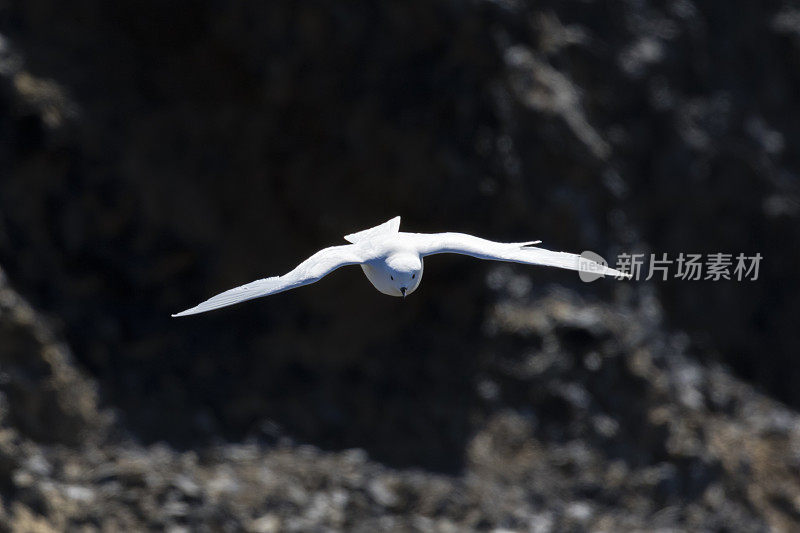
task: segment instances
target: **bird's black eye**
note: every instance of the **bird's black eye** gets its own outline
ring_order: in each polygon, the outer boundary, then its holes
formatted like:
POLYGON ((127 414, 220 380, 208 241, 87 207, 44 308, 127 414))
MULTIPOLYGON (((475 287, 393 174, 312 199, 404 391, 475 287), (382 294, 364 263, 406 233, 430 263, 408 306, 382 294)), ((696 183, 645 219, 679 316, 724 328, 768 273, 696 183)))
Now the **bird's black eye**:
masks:
POLYGON ((393 277, 393 276, 390 276, 391 280, 395 279, 393 277))
POLYGON ((413 274, 412 275, 412 279, 416 278, 415 277, 415 273, 413 274))

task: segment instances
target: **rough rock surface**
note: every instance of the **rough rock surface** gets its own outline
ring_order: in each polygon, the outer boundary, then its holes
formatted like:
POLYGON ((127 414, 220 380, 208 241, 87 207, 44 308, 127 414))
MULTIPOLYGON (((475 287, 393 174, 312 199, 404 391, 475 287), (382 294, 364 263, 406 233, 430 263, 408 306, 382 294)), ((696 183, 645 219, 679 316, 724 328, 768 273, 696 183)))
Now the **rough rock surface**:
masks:
POLYGON ((13 0, 0 5, 0 264, 5 270, 0 292, 0 526, 9 530, 118 529, 298 530, 620 530, 642 528, 789 530, 800 527, 797 363, 800 243, 800 10, 785 2, 414 1, 357 6, 341 2, 83 2, 69 7, 51 0, 13 0), (404 303, 376 294, 355 268, 309 288, 192 320, 170 321, 168 315, 232 285, 288 269, 300 257, 398 213, 412 231, 461 230, 508 241, 540 238, 555 248, 601 252, 760 252, 765 258, 758 283, 582 283, 558 273, 442 258, 429 261, 422 289, 404 303))
POLYGON ((488 280, 498 295, 483 325, 487 340, 480 350, 474 382, 476 397, 470 409, 472 431, 466 446, 463 470, 456 475, 387 467, 370 459, 362 449, 329 452, 285 438, 270 446, 259 440, 214 445, 182 452, 165 445, 144 446, 99 432, 94 390, 65 363, 69 356, 42 328, 26 303, 7 286, 2 286, 4 337, 42 337, 25 362, 3 343, 0 362, 5 373, 0 451, 4 481, 0 519, 7 531, 62 531, 82 528, 127 531, 139 529, 282 531, 340 530, 357 531, 396 530, 449 531, 484 530, 540 531, 678 528, 690 530, 789 531, 799 524, 800 416, 742 384, 720 367, 705 367, 694 361, 685 335, 664 336, 658 304, 652 296, 611 305, 581 300, 567 290, 520 296, 517 286, 528 281, 501 267, 488 280), (84 434, 80 443, 67 446, 43 442, 14 421, 39 419, 38 405, 14 402, 19 377, 37 366, 49 366, 49 379, 36 382, 42 396, 50 393, 67 406, 57 413, 84 434), (83 406, 78 416, 69 405, 83 406))

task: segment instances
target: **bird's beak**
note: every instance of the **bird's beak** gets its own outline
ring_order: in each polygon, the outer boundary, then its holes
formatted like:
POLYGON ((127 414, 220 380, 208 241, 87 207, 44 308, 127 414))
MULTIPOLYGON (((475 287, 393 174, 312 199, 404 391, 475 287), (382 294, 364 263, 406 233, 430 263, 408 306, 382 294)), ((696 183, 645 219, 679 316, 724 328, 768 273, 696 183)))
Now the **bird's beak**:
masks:
POLYGON ((401 287, 400 290, 402 294, 402 297, 405 298, 407 289, 406 287, 401 287))

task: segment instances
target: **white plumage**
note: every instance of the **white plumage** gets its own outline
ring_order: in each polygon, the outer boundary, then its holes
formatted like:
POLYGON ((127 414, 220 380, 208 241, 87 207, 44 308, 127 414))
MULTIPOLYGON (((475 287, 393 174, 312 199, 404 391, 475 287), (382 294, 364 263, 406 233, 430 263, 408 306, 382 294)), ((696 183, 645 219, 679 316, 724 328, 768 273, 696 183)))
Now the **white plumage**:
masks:
MULTIPOLYGON (((360 265, 371 283, 382 293, 403 298, 416 290, 422 278, 424 256, 445 253, 463 254, 481 259, 557 267, 572 270, 584 270, 587 266, 587 260, 576 254, 552 251, 531 246, 541 241, 518 243, 500 243, 461 233, 424 234, 399 232, 400 217, 396 217, 380 225, 345 237, 351 244, 322 249, 301 263, 287 274, 262 279, 228 290, 174 316, 185 316, 204 312, 292 289, 313 283, 340 267, 351 265, 360 265)), ((630 277, 607 266, 592 263, 591 271, 596 274, 630 277)))

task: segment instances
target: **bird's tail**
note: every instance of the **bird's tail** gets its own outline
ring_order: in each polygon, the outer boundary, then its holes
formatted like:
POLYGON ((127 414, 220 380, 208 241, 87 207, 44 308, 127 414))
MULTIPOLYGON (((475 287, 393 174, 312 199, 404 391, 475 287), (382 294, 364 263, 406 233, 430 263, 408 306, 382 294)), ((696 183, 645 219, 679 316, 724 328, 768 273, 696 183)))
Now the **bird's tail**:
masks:
POLYGON ((383 233, 395 233, 399 232, 400 222, 401 218, 397 216, 386 222, 374 227, 347 235, 343 238, 349 242, 355 243, 368 237, 383 233))

